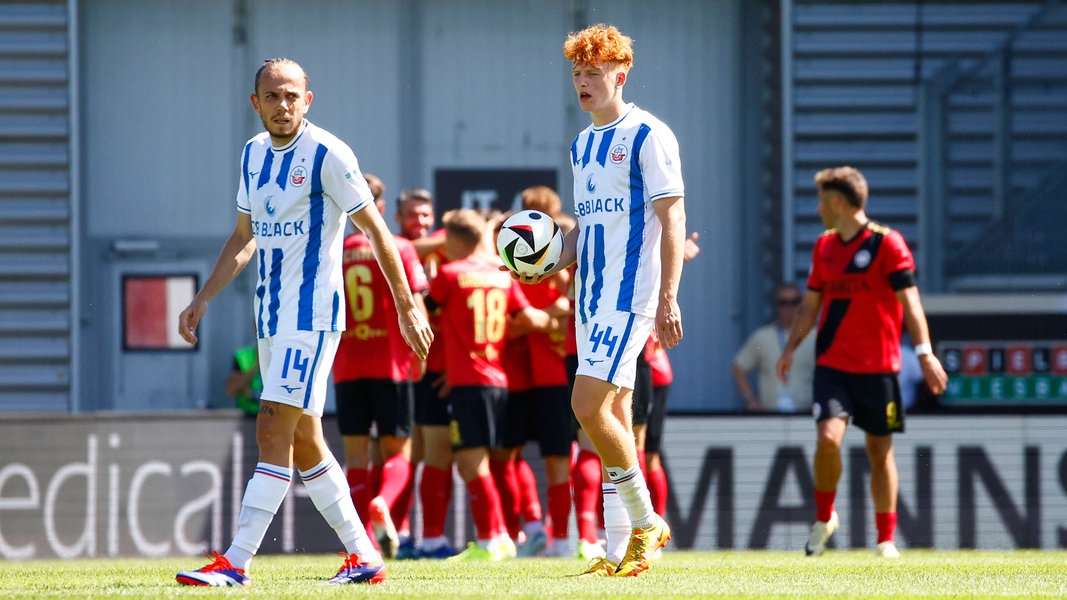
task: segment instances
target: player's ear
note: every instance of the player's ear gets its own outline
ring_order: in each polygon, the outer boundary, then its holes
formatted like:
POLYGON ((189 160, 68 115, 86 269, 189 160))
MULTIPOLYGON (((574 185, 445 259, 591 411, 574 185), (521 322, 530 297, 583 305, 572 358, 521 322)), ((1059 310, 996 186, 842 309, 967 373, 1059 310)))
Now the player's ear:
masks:
POLYGON ((313 98, 313 93, 310 89, 305 92, 305 111, 311 105, 313 98))
POLYGON ((625 85, 627 77, 627 72, 621 69, 616 75, 616 87, 621 87, 625 85))
POLYGON ((254 92, 250 96, 250 100, 254 109, 257 114, 260 113, 260 107, 258 97, 254 92))

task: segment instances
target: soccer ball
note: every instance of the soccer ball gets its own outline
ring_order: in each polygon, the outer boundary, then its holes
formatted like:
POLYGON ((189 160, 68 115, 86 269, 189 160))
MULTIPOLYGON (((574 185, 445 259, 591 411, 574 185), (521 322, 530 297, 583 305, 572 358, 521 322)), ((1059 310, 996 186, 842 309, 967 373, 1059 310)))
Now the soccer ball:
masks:
POLYGON ((511 270, 521 275, 534 276, 542 274, 554 268, 560 259, 563 247, 563 235, 559 226, 548 214, 535 210, 523 210, 507 218, 502 225, 497 237, 497 249, 506 266, 511 270))

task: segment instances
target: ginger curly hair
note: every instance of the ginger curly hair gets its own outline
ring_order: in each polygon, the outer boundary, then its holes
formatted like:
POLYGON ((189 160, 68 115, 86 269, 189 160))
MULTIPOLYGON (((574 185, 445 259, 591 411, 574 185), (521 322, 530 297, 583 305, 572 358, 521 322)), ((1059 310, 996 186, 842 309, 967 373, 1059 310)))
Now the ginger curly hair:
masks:
POLYGON ((614 25, 606 25, 601 23, 587 28, 581 31, 569 34, 563 46, 563 55, 574 64, 584 64, 601 65, 607 63, 614 63, 624 70, 629 70, 633 63, 632 39, 621 33, 614 25))

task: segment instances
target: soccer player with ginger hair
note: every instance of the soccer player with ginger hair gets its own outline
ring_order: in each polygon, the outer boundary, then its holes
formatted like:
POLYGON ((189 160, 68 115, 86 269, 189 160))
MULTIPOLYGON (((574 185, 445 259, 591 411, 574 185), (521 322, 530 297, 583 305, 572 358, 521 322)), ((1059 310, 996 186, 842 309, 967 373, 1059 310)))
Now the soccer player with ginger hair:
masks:
POLYGON ((866 450, 871 469, 870 488, 875 510, 878 555, 891 559, 900 556, 893 539, 897 517, 898 473, 893 452, 893 433, 904 431, 904 414, 898 379, 901 363, 901 324, 905 324, 912 337, 926 383, 935 395, 944 392, 947 375, 931 348, 929 333, 916 282, 914 258, 900 233, 869 220, 865 212, 868 196, 868 183, 858 170, 848 166, 822 170, 814 177, 818 192, 818 212, 827 230, 816 240, 806 291, 775 369, 780 380, 786 383, 796 349, 818 321, 815 371, 813 377, 813 410, 818 431, 813 470, 816 518, 804 551, 810 556, 820 556, 840 522, 833 503, 842 471, 841 445, 850 419, 865 432, 866 450))
POLYGON ((632 41, 614 27, 600 24, 568 36, 562 51, 572 65, 572 81, 581 109, 591 115, 592 124, 578 134, 570 148, 577 227, 566 236, 561 261, 550 273, 533 277, 515 275, 522 283, 535 283, 577 262, 575 290, 576 332, 579 361, 571 402, 576 417, 598 452, 604 469, 604 511, 608 534, 607 556, 596 561, 582 576, 635 576, 649 568, 655 552, 670 540, 670 527, 653 509, 647 485, 639 467, 632 422, 632 395, 637 360, 654 326, 664 348, 677 347, 683 333, 677 296, 685 246, 684 188, 677 140, 669 128, 653 115, 623 100, 622 94, 633 60, 632 41), (613 522, 628 524, 628 535, 611 532, 613 522), (622 198, 622 210, 612 210, 615 203, 604 198, 622 198))

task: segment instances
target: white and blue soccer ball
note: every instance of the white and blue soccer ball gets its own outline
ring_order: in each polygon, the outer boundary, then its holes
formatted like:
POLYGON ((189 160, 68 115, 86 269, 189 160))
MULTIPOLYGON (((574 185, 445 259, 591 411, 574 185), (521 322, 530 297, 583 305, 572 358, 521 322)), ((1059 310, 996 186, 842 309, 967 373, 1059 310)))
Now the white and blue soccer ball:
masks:
POLYGON ((501 258, 509 269, 521 275, 534 276, 546 273, 557 265, 561 257, 563 246, 563 234, 558 224, 548 214, 535 210, 523 210, 512 215, 503 222, 497 237, 497 248, 501 258))

